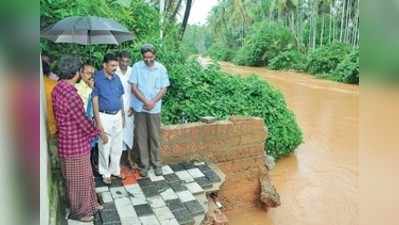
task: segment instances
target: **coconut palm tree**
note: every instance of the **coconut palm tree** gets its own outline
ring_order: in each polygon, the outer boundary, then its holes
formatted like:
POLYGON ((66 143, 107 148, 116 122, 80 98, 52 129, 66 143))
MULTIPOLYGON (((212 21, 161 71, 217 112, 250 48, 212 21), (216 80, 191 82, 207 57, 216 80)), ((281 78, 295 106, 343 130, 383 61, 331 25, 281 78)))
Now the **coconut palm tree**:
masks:
POLYGON ((180 32, 180 36, 179 39, 182 40, 183 38, 184 33, 186 29, 188 22, 188 20, 189 18, 192 5, 192 0, 186 0, 185 5, 185 10, 182 23, 180 32))

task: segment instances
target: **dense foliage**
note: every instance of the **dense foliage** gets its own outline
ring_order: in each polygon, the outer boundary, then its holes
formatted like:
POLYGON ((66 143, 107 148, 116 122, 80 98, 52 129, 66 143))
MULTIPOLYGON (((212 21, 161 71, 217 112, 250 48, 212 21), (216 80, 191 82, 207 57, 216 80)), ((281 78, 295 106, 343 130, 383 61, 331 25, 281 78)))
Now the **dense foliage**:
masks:
POLYGON ((244 115, 257 116, 263 118, 268 127, 269 135, 266 144, 267 153, 271 156, 277 159, 293 151, 302 141, 302 133, 296 121, 293 113, 288 108, 281 92, 256 76, 252 76, 247 78, 242 78, 221 72, 214 64, 207 68, 203 68, 196 62, 192 61, 184 64, 177 64, 169 66, 172 88, 168 92, 167 96, 164 102, 164 111, 162 115, 162 121, 166 123, 174 123, 198 121, 201 116, 214 116, 220 118, 226 118, 231 115, 244 115))
POLYGON ((233 61, 240 65, 247 65, 256 66, 267 65, 270 60, 277 56, 280 52, 291 49, 295 46, 295 40, 293 35, 285 28, 276 24, 272 23, 263 23, 254 24, 250 32, 244 41, 244 45, 240 49, 237 54, 233 61))
POLYGON ((359 65, 359 52, 358 48, 353 48, 349 45, 344 43, 334 42, 312 49, 304 50, 303 46, 298 46, 294 36, 289 30, 278 24, 269 23, 261 22, 263 23, 254 24, 251 33, 247 35, 241 48, 236 49, 225 47, 223 42, 217 41, 208 49, 208 54, 214 59, 226 61, 231 61, 239 65, 258 66, 266 66, 271 69, 278 70, 290 70, 303 71, 317 75, 317 77, 348 83, 355 84, 359 84, 359 75, 358 71, 359 65))
POLYGON ((188 53, 197 55, 199 54, 204 55, 211 44, 211 40, 209 36, 208 30, 205 27, 197 25, 191 25, 189 26, 188 26, 184 34, 183 40, 181 44, 182 48, 183 51, 188 53))
POLYGON ((209 49, 208 49, 207 53, 212 59, 224 61, 231 61, 233 58, 235 54, 234 49, 230 48, 222 43, 223 42, 216 42, 218 43, 213 43, 209 49))
POLYGON ((337 81, 346 82, 344 83, 358 84, 359 82, 359 50, 355 48, 350 54, 346 55, 346 56, 343 61, 340 62, 336 68, 333 73, 333 75, 337 77, 337 81))
POLYGON ((275 70, 292 69, 298 71, 304 71, 306 66, 306 56, 302 53, 296 49, 293 49, 288 51, 284 51, 279 54, 271 60, 268 66, 272 69, 275 70))
POLYGON ((311 52, 308 56, 308 61, 306 70, 313 74, 321 74, 325 73, 330 74, 345 57, 346 55, 350 53, 350 49, 347 45, 340 43, 332 43, 334 44, 327 45, 319 48, 311 52))

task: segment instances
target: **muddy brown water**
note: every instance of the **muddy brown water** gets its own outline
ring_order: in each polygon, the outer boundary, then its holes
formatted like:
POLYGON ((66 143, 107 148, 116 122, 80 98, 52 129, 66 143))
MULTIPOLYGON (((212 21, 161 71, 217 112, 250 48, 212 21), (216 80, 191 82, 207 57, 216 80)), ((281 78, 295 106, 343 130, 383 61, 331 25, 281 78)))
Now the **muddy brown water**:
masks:
POLYGON ((232 65, 228 63, 220 63, 224 71, 242 76, 246 76, 255 73, 282 91, 290 109, 293 110, 304 133, 304 143, 299 146, 294 154, 280 160, 270 174, 272 181, 280 194, 282 205, 278 208, 270 209, 268 213, 260 209, 234 210, 227 213, 231 225, 356 225, 358 216, 357 200, 358 184, 357 186, 358 169, 358 106, 359 90, 358 86, 316 79, 309 75, 292 72, 271 71, 264 68, 258 68, 232 65))

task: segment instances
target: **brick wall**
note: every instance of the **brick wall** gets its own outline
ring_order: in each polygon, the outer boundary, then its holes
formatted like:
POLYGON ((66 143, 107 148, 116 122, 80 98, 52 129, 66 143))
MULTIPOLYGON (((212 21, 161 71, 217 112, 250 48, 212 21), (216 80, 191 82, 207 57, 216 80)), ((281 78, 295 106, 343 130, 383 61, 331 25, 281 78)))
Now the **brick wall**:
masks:
POLYGON ((227 209, 242 207, 254 207, 258 201, 260 190, 259 177, 267 172, 264 161, 264 144, 267 134, 263 120, 255 117, 233 117, 229 120, 223 121, 218 121, 210 124, 200 123, 202 122, 177 125, 163 126, 161 130, 161 158, 164 163, 172 163, 192 159, 210 161, 216 164, 226 174, 226 179, 221 190, 222 199, 227 209))

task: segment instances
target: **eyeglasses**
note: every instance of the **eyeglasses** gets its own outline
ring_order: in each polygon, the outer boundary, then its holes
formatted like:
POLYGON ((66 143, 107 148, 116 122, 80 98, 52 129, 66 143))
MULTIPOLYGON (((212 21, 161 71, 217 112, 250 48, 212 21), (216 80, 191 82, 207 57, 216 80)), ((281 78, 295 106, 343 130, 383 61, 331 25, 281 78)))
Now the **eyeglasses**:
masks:
POLYGON ((83 71, 83 74, 88 75, 93 75, 94 73, 94 71, 83 71))

